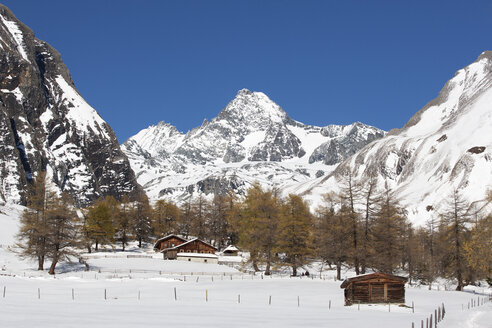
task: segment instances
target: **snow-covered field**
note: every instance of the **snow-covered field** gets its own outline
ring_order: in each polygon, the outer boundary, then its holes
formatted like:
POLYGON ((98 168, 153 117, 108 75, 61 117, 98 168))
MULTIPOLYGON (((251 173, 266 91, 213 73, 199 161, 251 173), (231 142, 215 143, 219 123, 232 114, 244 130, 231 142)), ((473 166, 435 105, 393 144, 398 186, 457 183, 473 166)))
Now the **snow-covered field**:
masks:
POLYGON ((318 275, 308 278, 291 278, 287 276, 264 277, 240 272, 227 266, 162 260, 156 257, 136 258, 132 256, 146 254, 133 251, 122 253, 105 252, 87 256, 91 271, 87 272, 82 264, 62 265, 55 277, 36 271, 35 263, 30 261, 20 261, 2 240, 12 243, 16 225, 12 211, 10 215, 0 214, 1 237, 0 264, 0 327, 158 327, 176 325, 187 327, 410 327, 414 322, 417 328, 444 302, 447 317, 437 326, 442 327, 492 327, 492 305, 483 294, 490 293, 490 289, 475 288, 466 292, 444 291, 443 287, 429 291, 426 286, 407 286, 406 297, 406 307, 381 305, 344 306, 343 290, 339 287, 341 282, 333 280, 334 271, 324 271, 321 279, 318 275), (468 309, 468 303, 472 300, 485 304, 468 309), (7 236, 9 228, 11 237, 7 236), (412 312, 412 301, 415 306, 412 312))

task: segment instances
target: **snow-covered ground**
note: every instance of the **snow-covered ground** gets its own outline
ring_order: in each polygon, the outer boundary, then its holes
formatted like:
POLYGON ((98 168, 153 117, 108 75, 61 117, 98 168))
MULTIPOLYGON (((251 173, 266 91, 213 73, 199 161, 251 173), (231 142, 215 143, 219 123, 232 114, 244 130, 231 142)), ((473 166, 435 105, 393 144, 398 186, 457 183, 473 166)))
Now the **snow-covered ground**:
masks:
MULTIPOLYGON (((7 210, 2 208, 4 214, 0 214, 1 237, 0 260, 0 327, 158 327, 176 325, 187 327, 349 327, 411 327, 412 321, 416 327, 444 302, 447 317, 437 326, 442 327, 491 327, 492 317, 492 302, 468 309, 468 304, 472 299, 481 303, 487 299, 484 294, 490 293, 491 289, 471 288, 466 292, 445 291, 443 287, 430 290, 425 286, 406 286, 406 307, 381 305, 344 306, 344 295, 339 282, 333 279, 334 271, 324 270, 320 276, 315 267, 309 268, 312 277, 292 278, 287 275, 269 277, 240 272, 227 266, 176 261, 165 261, 144 251, 112 252, 107 251, 84 256, 92 269, 87 272, 82 264, 61 265, 55 277, 50 276, 45 272, 37 272, 34 261, 20 261, 4 240, 11 244, 17 227, 15 213, 19 213, 18 209, 7 210), (415 304, 414 313, 410 306, 415 304)), ((344 272, 344 276, 350 276, 352 272, 344 272)))

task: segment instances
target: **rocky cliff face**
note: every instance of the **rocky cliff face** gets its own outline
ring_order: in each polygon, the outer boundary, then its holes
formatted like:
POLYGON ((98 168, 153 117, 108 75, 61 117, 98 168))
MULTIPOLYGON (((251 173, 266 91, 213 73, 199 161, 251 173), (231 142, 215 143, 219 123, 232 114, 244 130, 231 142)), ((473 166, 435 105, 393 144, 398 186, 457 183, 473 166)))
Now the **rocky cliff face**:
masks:
POLYGON ((102 195, 113 195, 117 197, 125 193, 137 194, 142 192, 126 157, 121 151, 113 131, 94 109, 88 105, 75 88, 71 77, 58 52, 45 42, 35 38, 33 32, 16 18, 8 8, 0 4, 0 178, 0 202, 23 202, 27 185, 38 171, 47 170, 60 190, 68 192, 81 206, 102 195))
POLYGON ((437 97, 414 115, 403 128, 390 131, 387 136, 363 148, 357 153, 343 162, 333 173, 305 190, 305 195, 314 199, 319 198, 319 194, 331 190, 336 190, 338 182, 346 172, 351 171, 355 179, 362 182, 372 175, 377 177, 381 189, 387 181, 406 206, 413 221, 419 223, 425 222, 432 214, 425 210, 432 207, 438 212, 451 192, 456 189, 462 193, 465 198, 471 202, 483 200, 488 189, 492 188, 492 51, 483 52, 474 63, 458 71, 452 79, 447 82, 437 97))
POLYGON ((384 131, 357 122, 347 126, 332 125, 324 127, 306 125, 292 119, 276 104, 264 94, 243 89, 237 95, 216 117, 185 134, 179 132, 175 127, 163 122, 143 130, 125 142, 122 146, 123 151, 127 154, 140 182, 152 199, 164 197, 179 201, 194 193, 201 192, 206 194, 221 193, 232 190, 240 194, 256 180, 269 188, 274 187, 286 190, 331 172, 337 163, 349 156, 370 142, 383 136, 384 131))

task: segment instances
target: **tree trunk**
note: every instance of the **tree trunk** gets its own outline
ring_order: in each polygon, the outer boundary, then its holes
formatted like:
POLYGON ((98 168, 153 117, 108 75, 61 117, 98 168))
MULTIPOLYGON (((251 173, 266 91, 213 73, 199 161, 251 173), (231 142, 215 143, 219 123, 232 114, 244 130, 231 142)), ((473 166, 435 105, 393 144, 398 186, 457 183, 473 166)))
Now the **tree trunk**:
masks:
POLYGON ((55 268, 58 261, 59 260, 55 258, 54 260, 53 258, 53 261, 50 267, 49 272, 50 275, 54 275, 55 273, 55 268))
POLYGON ((336 270, 337 268, 337 280, 341 280, 341 266, 342 262, 341 261, 337 261, 336 270))
POLYGON ((139 242, 138 247, 141 248, 142 246, 142 238, 139 238, 139 242))
POLYGON ((296 264, 293 264, 292 266, 293 272, 293 276, 297 276, 297 268, 296 264))
POLYGON ((457 272, 457 276, 458 284, 456 290, 458 291, 462 291, 463 287, 462 269, 461 262, 460 246, 459 235, 459 231, 458 224, 456 224, 456 229, 455 227, 456 235, 456 254, 457 272))
POLYGON ((98 251, 98 240, 96 239, 95 247, 95 251, 98 251))
POLYGON ((356 276, 360 274, 359 267, 358 244, 357 246, 357 223, 356 214, 354 213, 352 213, 353 217, 353 237, 354 257, 354 264, 356 276))
POLYGON ((271 252, 270 248, 268 248, 267 253, 267 258, 266 262, 265 275, 271 275, 270 266, 271 268, 271 252))
POLYGON ((255 272, 259 272, 260 271, 258 266, 257 259, 257 252, 255 251, 251 251, 250 255, 251 261, 252 259, 252 264, 255 271, 255 272))
POLYGON ((38 270, 42 271, 43 269, 44 271, 44 256, 38 256, 38 270))
POLYGON ((271 265, 269 260, 268 262, 267 260, 266 264, 265 273, 263 274, 267 275, 271 275, 270 266, 271 265))

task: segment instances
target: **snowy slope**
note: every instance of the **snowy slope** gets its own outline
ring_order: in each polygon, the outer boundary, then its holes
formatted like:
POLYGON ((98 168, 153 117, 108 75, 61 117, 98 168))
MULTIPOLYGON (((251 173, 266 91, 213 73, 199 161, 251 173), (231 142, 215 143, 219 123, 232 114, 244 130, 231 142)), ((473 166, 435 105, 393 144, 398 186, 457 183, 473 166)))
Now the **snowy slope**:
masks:
POLYGON ((472 202, 483 200, 487 190, 492 187, 492 52, 484 52, 474 63, 459 71, 444 87, 437 98, 420 110, 402 129, 390 131, 386 137, 367 146, 341 164, 333 174, 310 186, 305 191, 306 195, 312 199, 316 199, 328 190, 335 190, 344 170, 350 169, 358 180, 363 180, 373 173, 378 177, 380 189, 387 180, 408 210, 413 222, 421 224, 441 210, 446 199, 455 188, 468 200, 472 202), (427 206, 432 206, 436 211, 430 213, 426 211, 427 206))
POLYGON ((48 44, 36 38, 31 30, 23 24, 4 6, 0 4, 0 176, 0 203, 23 203, 27 185, 39 170, 47 170, 60 190, 68 192, 80 206, 102 195, 120 196, 125 193, 137 194, 142 192, 126 157, 121 151, 113 131, 94 109, 85 101, 76 89, 69 73, 62 61, 59 53, 48 44))
POLYGON ((140 183, 152 200, 165 197, 179 202, 194 193, 201 192, 206 194, 223 193, 230 189, 241 194, 256 180, 266 187, 276 187, 282 190, 293 189, 300 183, 304 183, 332 171, 337 163, 354 153, 368 143, 384 135, 383 131, 358 122, 344 126, 331 125, 324 127, 305 125, 290 118, 283 109, 261 92, 252 92, 243 88, 237 95, 216 117, 185 134, 181 133, 173 126, 162 122, 141 131, 123 144, 122 149, 127 155, 140 183))
MULTIPOLYGON (((478 294, 452 291, 452 286, 441 285, 440 290, 428 290, 428 286, 406 286, 406 307, 382 304, 367 304, 344 306, 343 291, 340 287, 341 281, 334 281, 335 270, 311 271, 311 278, 275 274, 269 277, 240 272, 226 266, 149 258, 128 258, 122 255, 136 255, 140 253, 123 253, 103 252, 91 254, 89 272, 79 263, 59 265, 55 276, 37 271, 34 261, 22 261, 9 248, 9 243, 0 244, 0 322, 3 327, 86 327, 90 326, 119 327, 161 327, 164 321, 166 325, 210 327, 326 327, 410 327, 412 322, 418 327, 439 306, 444 302, 447 314, 439 326, 446 327, 467 327, 488 328, 492 317, 492 303, 488 302, 467 310, 467 303, 471 300, 483 302, 491 292, 490 288, 468 286, 467 290, 478 294)), ((0 206, 0 238, 13 243, 22 206, 0 206)), ((351 271, 342 271, 345 278, 355 274, 351 271)))

